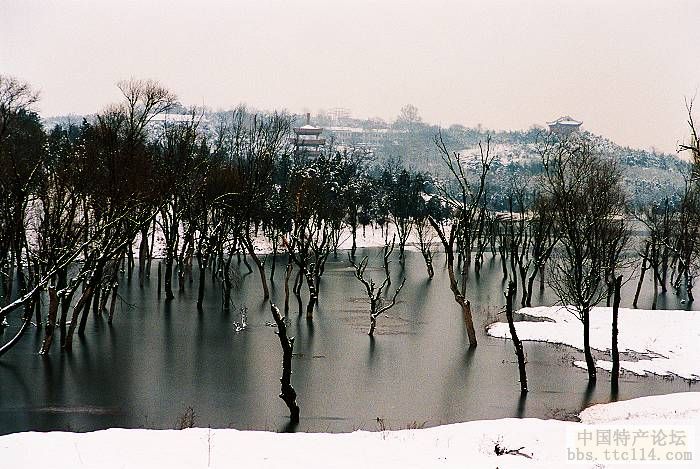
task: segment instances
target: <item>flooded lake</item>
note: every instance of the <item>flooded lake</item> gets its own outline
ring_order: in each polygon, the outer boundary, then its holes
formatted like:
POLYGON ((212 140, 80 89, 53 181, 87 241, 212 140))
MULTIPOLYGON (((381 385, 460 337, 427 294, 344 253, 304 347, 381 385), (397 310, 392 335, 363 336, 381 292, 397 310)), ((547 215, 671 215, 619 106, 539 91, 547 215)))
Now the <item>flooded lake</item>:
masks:
MULTIPOLYGON (((485 336, 485 325, 495 320, 505 320, 502 276, 499 260, 487 260, 479 278, 471 273, 466 296, 471 300, 479 339, 479 347, 470 350, 459 309, 449 289, 442 255, 435 256, 436 276, 428 282, 421 254, 407 251, 405 268, 392 261, 394 287, 405 274, 408 278, 395 308, 379 318, 375 339, 368 337, 368 307, 362 286, 354 277, 344 252, 329 259, 322 282, 319 306, 311 323, 297 313, 296 301, 292 296, 289 332, 295 337, 292 383, 297 391, 302 417, 296 431, 336 432, 429 426, 471 420, 510 417, 570 418, 587 405, 611 401, 609 374, 600 371, 597 387, 589 388, 586 371, 570 366, 582 353, 568 347, 525 342, 530 393, 521 400, 512 342, 485 336)), ((281 350, 267 302, 263 303, 258 272, 243 276, 233 298, 237 307, 228 315, 222 313, 220 287, 207 278, 207 295, 202 313, 196 311, 196 279, 181 293, 170 303, 157 299, 154 273, 144 289, 139 288, 136 272, 130 284, 122 278, 121 297, 112 327, 104 318, 90 319, 85 336, 75 340, 73 353, 59 353, 56 343, 49 358, 37 355, 42 335, 30 330, 21 342, 0 360, 0 434, 32 430, 60 430, 87 431, 112 427, 143 428, 174 428, 189 406, 194 410, 196 426, 280 431, 289 430, 287 409, 278 397, 281 371, 281 350), (243 327, 238 307, 247 307, 247 325, 243 327)), ((618 399, 673 392, 698 390, 698 386, 679 379, 622 375, 618 399)), ((368 272, 381 279, 381 249, 358 250, 370 256, 368 272)), ((280 263, 271 292, 272 300, 281 305, 284 297, 283 268, 280 263)), ((680 309, 685 308, 671 292, 659 300, 659 308, 680 309)), ((631 282, 624 287, 622 306, 631 307, 636 282, 631 282)), ((17 314, 11 315, 11 326, 0 334, 5 342, 20 327, 17 314)), ((535 292, 534 304, 554 304, 557 300, 550 292, 539 298, 535 292)), ((650 307, 651 282, 640 299, 639 307, 650 307)))

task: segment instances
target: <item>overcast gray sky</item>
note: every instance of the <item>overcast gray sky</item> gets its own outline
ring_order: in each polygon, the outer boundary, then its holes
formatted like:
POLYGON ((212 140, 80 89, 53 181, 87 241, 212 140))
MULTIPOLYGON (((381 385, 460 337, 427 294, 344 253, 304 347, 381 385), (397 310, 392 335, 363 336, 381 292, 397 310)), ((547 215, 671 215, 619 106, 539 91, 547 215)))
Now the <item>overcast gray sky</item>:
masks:
POLYGON ((688 0, 368 1, 273 0, 241 1, 62 1, 0 0, 0 72, 26 79, 41 91, 41 114, 91 113, 120 98, 114 83, 130 76, 155 78, 177 93, 183 103, 225 108, 243 102, 262 109, 285 108, 293 112, 343 106, 349 108, 356 117, 381 117, 391 121, 406 102, 416 105, 426 121, 448 125, 455 123, 499 129, 523 129, 567 114, 584 121, 584 127, 626 145, 672 151, 686 134, 684 98, 694 96, 700 86, 700 0, 688 0))

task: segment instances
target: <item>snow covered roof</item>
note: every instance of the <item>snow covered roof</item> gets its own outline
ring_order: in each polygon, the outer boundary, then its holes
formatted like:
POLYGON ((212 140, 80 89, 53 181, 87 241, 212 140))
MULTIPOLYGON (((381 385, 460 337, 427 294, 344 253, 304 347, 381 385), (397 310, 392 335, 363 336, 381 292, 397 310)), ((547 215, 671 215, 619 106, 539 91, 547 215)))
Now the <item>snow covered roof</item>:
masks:
POLYGON ((551 126, 555 125, 572 126, 578 126, 582 125, 582 121, 578 121, 567 115, 568 116, 563 116, 553 121, 549 122, 546 123, 551 126))
POLYGON ((320 135, 324 128, 314 126, 309 124, 300 127, 296 127, 292 130, 298 135, 320 135))

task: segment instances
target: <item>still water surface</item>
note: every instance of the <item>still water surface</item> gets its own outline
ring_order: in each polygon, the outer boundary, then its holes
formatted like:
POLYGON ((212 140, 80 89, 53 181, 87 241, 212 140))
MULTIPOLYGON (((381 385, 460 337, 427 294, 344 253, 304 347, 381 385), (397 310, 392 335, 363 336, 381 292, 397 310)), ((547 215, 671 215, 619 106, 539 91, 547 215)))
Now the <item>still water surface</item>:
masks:
MULTIPOLYGON (((494 319, 505 320, 504 314, 497 315, 504 303, 500 263, 488 260, 479 278, 472 274, 468 285, 479 336, 478 348, 470 350, 458 308, 448 287, 442 256, 436 256, 436 277, 428 282, 420 253, 408 252, 404 269, 392 262, 394 287, 405 274, 408 278, 396 307, 380 318, 374 341, 367 336, 368 318, 366 299, 343 253, 329 260, 322 282, 320 304, 312 324, 298 314, 293 300, 289 330, 296 338, 292 382, 297 391, 302 416, 296 431, 344 432, 359 429, 377 430, 379 417, 389 429, 508 417, 570 418, 589 404, 611 401, 608 373, 601 372, 596 388, 587 387, 587 373, 569 365, 583 354, 568 347, 525 342, 530 393, 521 399, 512 343, 486 336, 483 327, 494 319)), ((242 277, 234 298, 237 305, 248 307, 247 327, 236 333, 241 317, 236 309, 228 315, 221 313, 221 290, 207 278, 207 296, 202 314, 196 310, 196 280, 169 304, 157 298, 154 274, 142 290, 135 275, 130 285, 124 278, 120 292, 124 298, 111 327, 104 319, 90 320, 85 338, 76 338, 72 354, 61 354, 55 347, 48 358, 37 355, 41 335, 30 331, 20 344, 0 360, 0 434, 32 430, 88 431, 113 427, 142 428, 174 428, 188 406, 194 409, 196 426, 282 431, 289 430, 287 409, 278 397, 282 355, 267 303, 262 302, 257 272, 242 277)), ((682 380, 624 375, 621 379, 618 399, 699 389, 682 380)), ((381 280, 381 250, 368 248, 357 253, 370 255, 369 273, 381 280)), ((283 267, 278 266, 276 282, 271 287, 272 300, 283 303, 283 267)), ((659 308, 684 308, 671 292, 659 302, 659 308)), ((635 285, 630 282, 623 291, 623 307, 631 304, 635 285)), ((5 342, 20 326, 14 314, 11 326, 1 333, 5 342)), ((556 299, 548 292, 534 300, 540 304, 554 304, 556 299)), ((639 307, 649 307, 651 284, 647 285, 639 307)))

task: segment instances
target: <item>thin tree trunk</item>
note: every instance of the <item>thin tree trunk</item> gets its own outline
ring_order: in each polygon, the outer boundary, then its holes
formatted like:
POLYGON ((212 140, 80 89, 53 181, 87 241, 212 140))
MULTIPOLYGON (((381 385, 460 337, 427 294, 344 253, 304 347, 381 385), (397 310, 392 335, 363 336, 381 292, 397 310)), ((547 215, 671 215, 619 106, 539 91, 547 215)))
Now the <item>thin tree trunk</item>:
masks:
POLYGON ((611 385, 613 392, 616 392, 618 388, 620 367, 618 344, 618 320, 620 300, 620 293, 622 281, 622 276, 618 276, 615 280, 614 287, 614 297, 612 311, 612 346, 611 344, 612 355, 611 385))
POLYGON ((271 303, 271 310, 273 318, 277 326, 277 332, 283 353, 283 370, 281 380, 281 392, 279 396, 287 406, 290 412, 290 419, 292 423, 299 423, 299 418, 300 410, 296 400, 297 395, 291 383, 292 367, 292 361, 294 342, 294 338, 288 338, 287 333, 286 324, 280 314, 279 310, 275 305, 271 303))
POLYGON ((232 287, 231 272, 231 268, 230 268, 233 257, 233 253, 229 251, 229 254, 224 265, 223 270, 223 312, 227 314, 230 312, 231 302, 231 293, 232 287))
POLYGON ((356 240, 357 238, 357 225, 352 223, 351 228, 352 240, 351 253, 351 257, 354 258, 356 254, 357 246, 356 240))
POLYGON ((460 305, 471 348, 477 346, 477 339, 474 327, 470 303, 459 289, 459 285, 456 279, 456 275, 454 269, 454 240, 456 235, 455 226, 452 226, 450 234, 450 240, 448 241, 440 227, 432 218, 429 218, 430 223, 438 234, 440 238, 446 253, 448 274, 450 283, 450 288, 453 294, 455 301, 460 305))
POLYGON ((538 272, 538 268, 536 266, 535 268, 530 276, 529 276, 527 284, 527 293, 526 302, 525 306, 530 307, 532 306, 532 297, 534 286, 534 282, 536 278, 538 272))
POLYGON ((161 295, 162 277, 162 264, 159 260, 158 264, 157 273, 158 286, 157 287, 157 295, 159 299, 161 295))
POLYGON ((93 297, 92 300, 92 308, 93 318, 97 317, 102 314, 101 313, 100 308, 100 303, 102 291, 102 289, 97 285, 94 291, 93 297))
POLYGON ((141 231, 141 237, 139 251, 139 287, 143 288, 144 284, 144 280, 146 276, 146 264, 148 256, 149 251, 148 236, 148 227, 146 224, 141 231))
POLYGON ((108 324, 112 324, 115 312, 119 283, 113 278, 112 287, 110 307, 108 315, 108 324))
POLYGON ((301 294, 301 290, 303 283, 303 270, 300 268, 295 279, 293 290, 298 303, 298 314, 301 315, 303 310, 303 304, 301 294))
POLYGON ((305 275, 309 292, 309 300, 307 304, 306 313, 306 319, 309 320, 313 319, 313 313, 317 299, 318 298, 317 293, 313 272, 308 270, 305 273, 305 275))
POLYGON ((65 291, 61 298, 61 315, 59 323, 60 332, 61 336, 61 344, 65 344, 65 340, 68 314, 70 310, 70 306, 74 295, 77 289, 78 285, 77 284, 65 291))
POLYGON ((131 280, 132 275, 135 264, 133 248, 133 240, 129 242, 128 247, 128 279, 131 280))
POLYGON ((290 294, 289 281, 292 273, 293 267, 291 260, 287 265, 285 271, 285 294, 284 313, 286 317, 289 312, 289 300, 290 294))
POLYGON ((244 239, 248 252, 256 265, 258 269, 260 276, 263 292, 264 300, 267 300, 269 297, 269 291, 263 263, 261 261, 254 251, 254 247, 251 240, 250 240, 249 236, 245 236, 244 239))
POLYGON ((151 234, 151 240, 148 252, 148 256, 146 268, 146 275, 150 278, 151 263, 153 258, 153 254, 155 242, 155 234, 157 225, 156 222, 156 215, 153 218, 153 224, 151 234))
POLYGON ((77 303, 74 307, 72 317, 65 338, 63 346, 68 351, 72 350, 72 341, 75 329, 76 329, 81 310, 83 310, 88 300, 91 296, 91 292, 92 286, 88 286, 85 290, 83 290, 79 299, 77 303))
POLYGON ((524 352, 522 343, 518 336, 514 325, 513 312, 513 302, 516 292, 515 286, 513 281, 509 282, 509 283, 506 295, 506 314, 509 326, 511 336, 515 349, 518 364, 521 393, 524 394, 528 392, 524 352))
POLYGON ((25 310, 22 319, 23 322, 19 330, 13 338, 9 341, 0 347, 0 357, 9 351, 13 346, 17 344, 31 324, 31 318, 33 310, 35 299, 31 297, 26 304, 25 302, 25 310))
POLYGON ((165 274, 164 283, 166 298, 166 300, 171 300, 175 298, 172 289, 173 262, 172 254, 168 253, 165 264, 165 274))
POLYGON ((206 265, 202 255, 198 254, 199 279, 198 280, 198 290, 197 308, 200 312, 202 309, 205 287, 206 265))
POLYGON ((46 328, 44 334, 44 339, 39 353, 43 355, 48 354, 52 343, 56 323, 59 304, 59 300, 55 286, 51 285, 48 289, 49 303, 46 328))
POLYGON ((83 335, 85 331, 88 317, 91 303, 94 296, 95 290, 97 288, 95 285, 91 285, 86 291, 88 292, 88 296, 85 303, 80 316, 80 320, 78 330, 79 335, 83 335))
POLYGON ((596 372, 595 361, 592 355, 590 344, 590 309, 583 310, 582 318, 584 331, 584 351, 588 374, 589 376, 589 382, 594 383, 596 380, 596 372))
POLYGON ((633 302, 633 307, 637 309, 638 300, 643 283, 647 269, 648 269, 647 264, 647 260, 650 246, 647 241, 645 248, 645 252, 641 268, 640 275, 637 286, 633 302))

